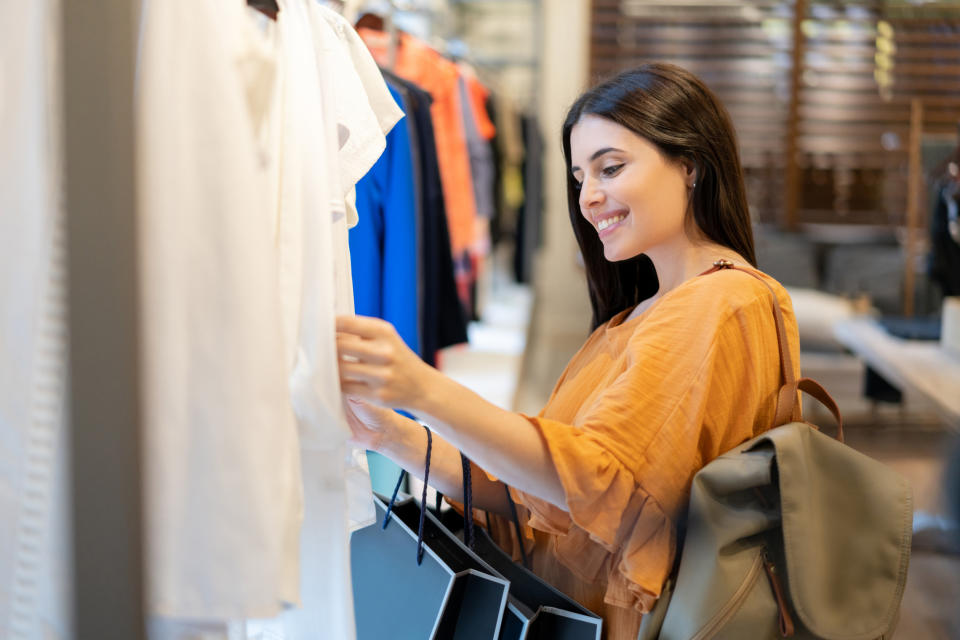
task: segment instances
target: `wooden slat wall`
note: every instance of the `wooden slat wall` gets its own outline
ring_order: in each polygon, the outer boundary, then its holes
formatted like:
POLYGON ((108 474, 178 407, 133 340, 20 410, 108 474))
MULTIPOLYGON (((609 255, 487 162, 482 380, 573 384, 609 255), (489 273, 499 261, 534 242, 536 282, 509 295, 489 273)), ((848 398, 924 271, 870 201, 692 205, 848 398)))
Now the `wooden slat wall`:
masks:
MULTIPOLYGON (((810 0, 802 27, 805 51, 799 98, 798 146, 801 180, 798 207, 798 222, 888 223, 897 221, 905 204, 904 180, 899 176, 906 146, 906 132, 895 128, 904 119, 899 109, 886 108, 874 77, 879 1, 841 3, 810 0)), ((909 124, 909 106, 904 124, 909 124)))
POLYGON ((919 6, 904 10, 890 10, 890 4, 879 0, 842 2, 811 1, 804 25, 806 55, 800 97, 799 147, 802 153, 803 185, 799 206, 801 221, 889 224, 903 225, 907 198, 907 169, 911 98, 918 97, 925 101, 925 133, 953 132, 960 114, 960 5, 938 16, 919 6), (884 93, 876 80, 878 38, 896 47, 890 57, 892 86, 884 93), (891 30, 877 29, 885 21, 891 30))
POLYGON ((783 207, 784 179, 784 160, 790 88, 790 43, 791 12, 786 2, 757 1, 705 7, 703 2, 648 2, 625 0, 593 0, 591 70, 595 80, 649 61, 674 62, 696 73, 718 94, 730 112, 737 130, 752 212, 762 219, 772 219, 783 207))
MULTIPOLYGON (((891 101, 899 111, 897 126, 898 133, 905 141, 900 150, 902 185, 905 192, 907 183, 906 168, 908 163, 909 144, 906 138, 909 132, 911 98, 920 98, 923 106, 923 133, 928 134, 942 134, 956 137, 960 120, 960 4, 950 3, 924 6, 921 11, 907 7, 903 10, 887 9, 883 16, 892 28, 896 51, 893 56, 894 63, 892 71, 893 80, 891 101)), ((926 227, 927 207, 920 205, 920 227, 926 227)), ((904 192, 902 211, 906 209, 907 196, 904 192)))
MULTIPOLYGON (((924 99, 925 132, 952 133, 960 116, 960 2, 921 6, 878 0, 808 0, 802 28, 804 35, 796 142, 800 169, 797 222, 902 224, 906 204, 907 148, 911 97, 924 99), (875 76, 878 26, 882 19, 893 29, 892 87, 883 98, 875 76)), ((653 60, 673 61, 697 73, 725 101, 737 127, 752 213, 760 220, 783 222, 785 177, 794 3, 789 0, 698 1, 593 0, 591 69, 595 79, 653 60)))

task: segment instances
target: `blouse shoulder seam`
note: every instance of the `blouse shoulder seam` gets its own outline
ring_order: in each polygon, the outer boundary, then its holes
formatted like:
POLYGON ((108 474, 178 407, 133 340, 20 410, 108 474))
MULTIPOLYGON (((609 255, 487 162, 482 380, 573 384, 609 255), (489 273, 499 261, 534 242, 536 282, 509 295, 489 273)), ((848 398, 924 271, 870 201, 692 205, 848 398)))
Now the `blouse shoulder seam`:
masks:
MULTIPOLYGON (((690 390, 695 387, 697 382, 702 378, 705 369, 710 361, 710 357, 705 357, 688 383, 670 411, 657 427, 650 437, 648 447, 645 447, 642 456, 647 461, 646 451, 657 439, 662 431, 681 407, 690 390)), ((760 294, 743 305, 735 308, 728 309, 723 318, 717 323, 717 327, 722 327, 741 309, 751 305, 768 296, 760 294)), ((626 463, 615 453, 615 449, 605 446, 623 467, 631 471, 637 485, 641 484, 636 475, 626 463)), ((716 350, 718 343, 716 335, 711 341, 707 355, 711 355, 716 350)), ((779 297, 777 300, 779 305, 779 297)))

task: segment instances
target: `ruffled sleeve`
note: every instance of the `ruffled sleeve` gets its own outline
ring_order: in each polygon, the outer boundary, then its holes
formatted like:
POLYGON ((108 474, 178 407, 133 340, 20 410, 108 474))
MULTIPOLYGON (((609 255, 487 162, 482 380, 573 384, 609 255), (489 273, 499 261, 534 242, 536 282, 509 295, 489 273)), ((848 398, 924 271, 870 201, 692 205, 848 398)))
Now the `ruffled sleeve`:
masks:
POLYGON ((605 602, 646 612, 653 607, 676 557, 676 523, 685 510, 690 483, 697 470, 720 453, 753 436, 766 413, 772 418, 774 396, 779 385, 779 369, 769 353, 778 354, 769 293, 750 284, 750 275, 710 276, 713 291, 694 283, 636 320, 635 325, 605 328, 609 332, 623 331, 620 361, 615 357, 616 347, 598 348, 583 365, 566 372, 566 379, 539 417, 525 417, 537 428, 548 448, 565 492, 569 512, 511 487, 513 498, 530 510, 529 526, 554 535, 556 557, 582 581, 606 580, 605 602), (726 284, 732 291, 718 292, 726 284))
POLYGON ((555 535, 555 552, 559 560, 580 579, 591 583, 606 577, 607 588, 604 600, 610 604, 646 612, 652 608, 670 571, 675 553, 675 531, 672 520, 654 498, 640 484, 632 473, 590 435, 564 424, 543 418, 528 418, 541 430, 549 447, 568 498, 569 512, 511 487, 512 497, 530 511, 529 526, 555 535), (589 468, 577 467, 578 461, 589 461, 589 468))

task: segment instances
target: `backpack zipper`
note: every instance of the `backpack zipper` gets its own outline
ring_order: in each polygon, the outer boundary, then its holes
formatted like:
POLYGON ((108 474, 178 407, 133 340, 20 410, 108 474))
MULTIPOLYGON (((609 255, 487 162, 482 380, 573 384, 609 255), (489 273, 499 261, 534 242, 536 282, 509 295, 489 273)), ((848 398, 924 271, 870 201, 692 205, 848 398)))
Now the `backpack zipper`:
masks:
POLYGON ((780 633, 782 637, 792 637, 795 632, 795 626, 786 603, 786 599, 784 593, 776 568, 765 547, 762 553, 764 567, 778 608, 780 633))
POLYGON ((739 609, 762 573, 764 565, 764 552, 759 552, 741 584, 730 599, 700 631, 690 638, 690 640, 707 640, 715 635, 723 626, 739 609))

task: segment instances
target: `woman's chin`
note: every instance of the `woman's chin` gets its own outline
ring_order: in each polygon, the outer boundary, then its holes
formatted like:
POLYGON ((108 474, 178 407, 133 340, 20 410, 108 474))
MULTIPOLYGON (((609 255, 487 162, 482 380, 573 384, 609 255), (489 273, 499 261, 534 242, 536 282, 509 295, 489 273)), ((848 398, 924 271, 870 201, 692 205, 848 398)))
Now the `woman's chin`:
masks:
POLYGON ((632 252, 626 251, 621 247, 616 246, 614 243, 604 245, 604 257, 609 262, 618 262, 630 259, 639 255, 638 252, 632 252))

